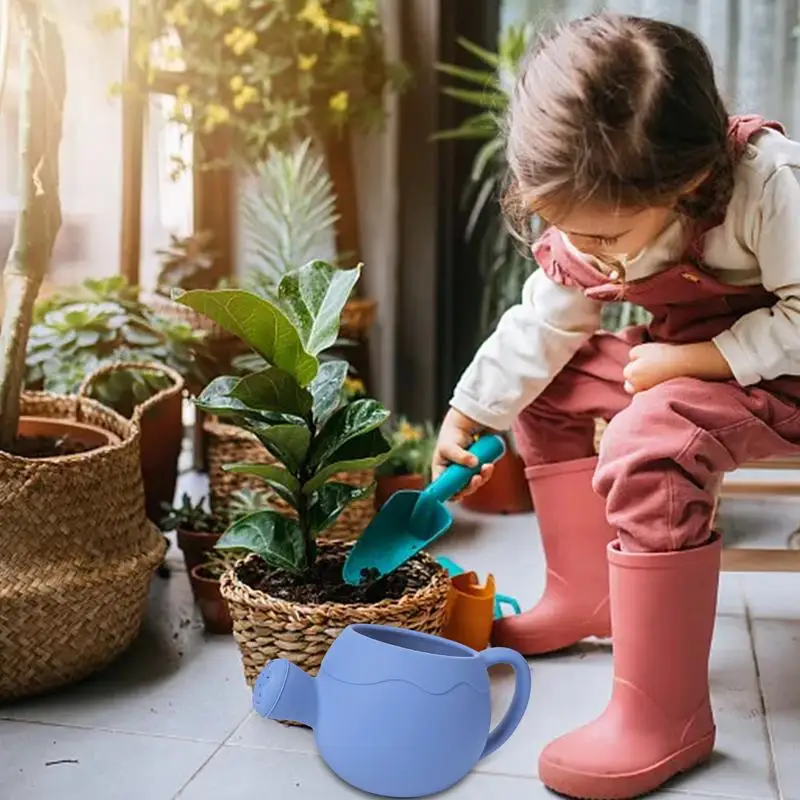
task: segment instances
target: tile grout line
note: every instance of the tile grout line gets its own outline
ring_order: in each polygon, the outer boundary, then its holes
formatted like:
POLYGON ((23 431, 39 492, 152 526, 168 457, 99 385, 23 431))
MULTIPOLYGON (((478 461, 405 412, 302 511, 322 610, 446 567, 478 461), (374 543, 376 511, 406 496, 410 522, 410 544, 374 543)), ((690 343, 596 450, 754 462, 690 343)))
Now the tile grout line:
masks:
POLYGON ((224 742, 220 742, 212 752, 191 775, 185 783, 170 800, 177 800, 212 760, 224 747, 224 742))
POLYGON ((778 769, 774 738, 769 720, 766 701, 762 684, 761 671, 755 640, 755 635, 746 582, 742 578, 742 584, 746 625, 750 643, 750 649, 755 671, 760 708, 763 722, 762 726, 767 743, 769 759, 769 781, 773 786, 777 800, 784 800, 778 774, 778 769))
POLYGON ((181 742, 211 745, 215 744, 215 741, 161 733, 127 730, 102 726, 82 725, 59 722, 51 722, 40 720, 34 720, 16 717, 6 717, 0 716, 0 723, 6 722, 79 731, 95 731, 105 733, 156 739, 162 739, 181 742))
POLYGON ((184 792, 206 767, 215 756, 229 743, 231 738, 241 729, 250 717, 251 713, 249 708, 243 719, 236 724, 223 739, 204 762, 195 770, 185 783, 178 791, 171 800, 178 800, 184 792))

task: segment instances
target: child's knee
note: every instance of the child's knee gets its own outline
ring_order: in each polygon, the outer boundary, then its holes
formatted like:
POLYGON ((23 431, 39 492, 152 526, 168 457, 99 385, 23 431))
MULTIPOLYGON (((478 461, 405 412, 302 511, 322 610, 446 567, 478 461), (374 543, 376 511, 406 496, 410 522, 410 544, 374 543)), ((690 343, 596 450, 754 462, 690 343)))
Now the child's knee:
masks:
POLYGON ((617 528, 624 549, 635 552, 662 552, 686 549, 702 544, 707 539, 715 500, 713 492, 694 482, 679 465, 680 455, 697 431, 682 415, 675 399, 694 392, 694 385, 678 386, 676 382, 651 389, 634 398, 634 402, 611 422, 602 437, 597 470, 594 479, 594 489, 605 499, 609 522, 617 528))

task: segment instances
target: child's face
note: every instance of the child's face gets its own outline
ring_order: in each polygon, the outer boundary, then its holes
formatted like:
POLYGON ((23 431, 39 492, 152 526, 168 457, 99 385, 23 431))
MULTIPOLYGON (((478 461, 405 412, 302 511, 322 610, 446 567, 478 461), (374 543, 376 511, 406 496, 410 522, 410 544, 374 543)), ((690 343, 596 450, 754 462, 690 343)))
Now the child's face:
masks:
POLYGON ((616 258, 624 261, 634 258, 639 252, 652 243, 674 218, 674 209, 665 207, 630 210, 584 206, 570 211, 560 218, 556 226, 578 250, 589 256, 616 258))

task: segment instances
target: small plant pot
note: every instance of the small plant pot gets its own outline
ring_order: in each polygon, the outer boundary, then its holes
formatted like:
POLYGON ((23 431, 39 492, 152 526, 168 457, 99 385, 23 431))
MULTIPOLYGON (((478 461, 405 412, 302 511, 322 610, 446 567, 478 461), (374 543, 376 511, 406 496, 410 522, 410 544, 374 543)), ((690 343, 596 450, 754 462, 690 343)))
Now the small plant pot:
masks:
POLYGON ((477 491, 462 500, 462 506, 477 513, 492 514, 516 514, 530 512, 533 506, 524 472, 524 463, 519 455, 508 447, 506 453, 496 462, 492 478, 477 491))
POLYGON ((196 567, 204 563, 205 555, 213 549, 222 534, 220 533, 198 532, 178 528, 177 533, 177 539, 178 545, 183 554, 187 572, 191 572, 196 567))
POLYGON ((404 475, 382 476, 377 478, 376 488, 374 498, 376 510, 381 508, 390 498, 394 494, 399 491, 408 490, 414 490, 421 491, 426 487, 426 482, 424 476, 417 474, 408 474, 404 475))
POLYGON ((465 572, 452 577, 448 603, 447 623, 443 632, 444 637, 479 651, 489 646, 493 622, 496 593, 495 578, 489 575, 485 584, 481 585, 475 572, 465 572))
POLYGON ((206 631, 211 634, 226 635, 232 633, 233 625, 227 604, 220 591, 220 581, 206 577, 202 574, 203 566, 199 565, 190 570, 190 581, 194 597, 200 609, 206 631))

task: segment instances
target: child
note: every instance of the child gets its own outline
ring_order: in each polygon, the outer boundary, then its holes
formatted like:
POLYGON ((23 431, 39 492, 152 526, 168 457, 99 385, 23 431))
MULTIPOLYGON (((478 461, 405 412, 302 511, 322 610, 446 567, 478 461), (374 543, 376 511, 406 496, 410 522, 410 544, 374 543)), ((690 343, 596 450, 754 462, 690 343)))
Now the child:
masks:
MULTIPOLYGON (((527 282, 520 304, 508 311, 461 378, 442 428, 433 467, 437 474, 446 462, 471 463, 465 448, 476 433, 513 427, 535 502, 548 569, 545 595, 532 611, 498 622, 493 642, 533 655, 566 647, 588 636, 613 634, 614 687, 609 706, 599 719, 551 743, 540 756, 539 777, 553 790, 578 798, 630 798, 651 790, 711 756, 715 733, 708 688, 708 659, 714 621, 720 561, 720 539, 711 529, 720 476, 747 461, 800 452, 800 145, 786 138, 780 125, 754 117, 729 118, 715 85, 712 63, 702 43, 686 29, 648 19, 602 14, 572 22, 536 48, 524 64, 510 104, 507 152, 513 178, 504 204, 523 231, 529 215, 537 214, 551 225, 532 250, 540 267, 527 282), (652 312, 652 324, 617 335, 598 333, 602 303, 625 299, 652 312), (610 420, 595 459, 593 441, 595 418, 610 420)), ((470 486, 472 491, 492 474, 486 467, 470 486)))

